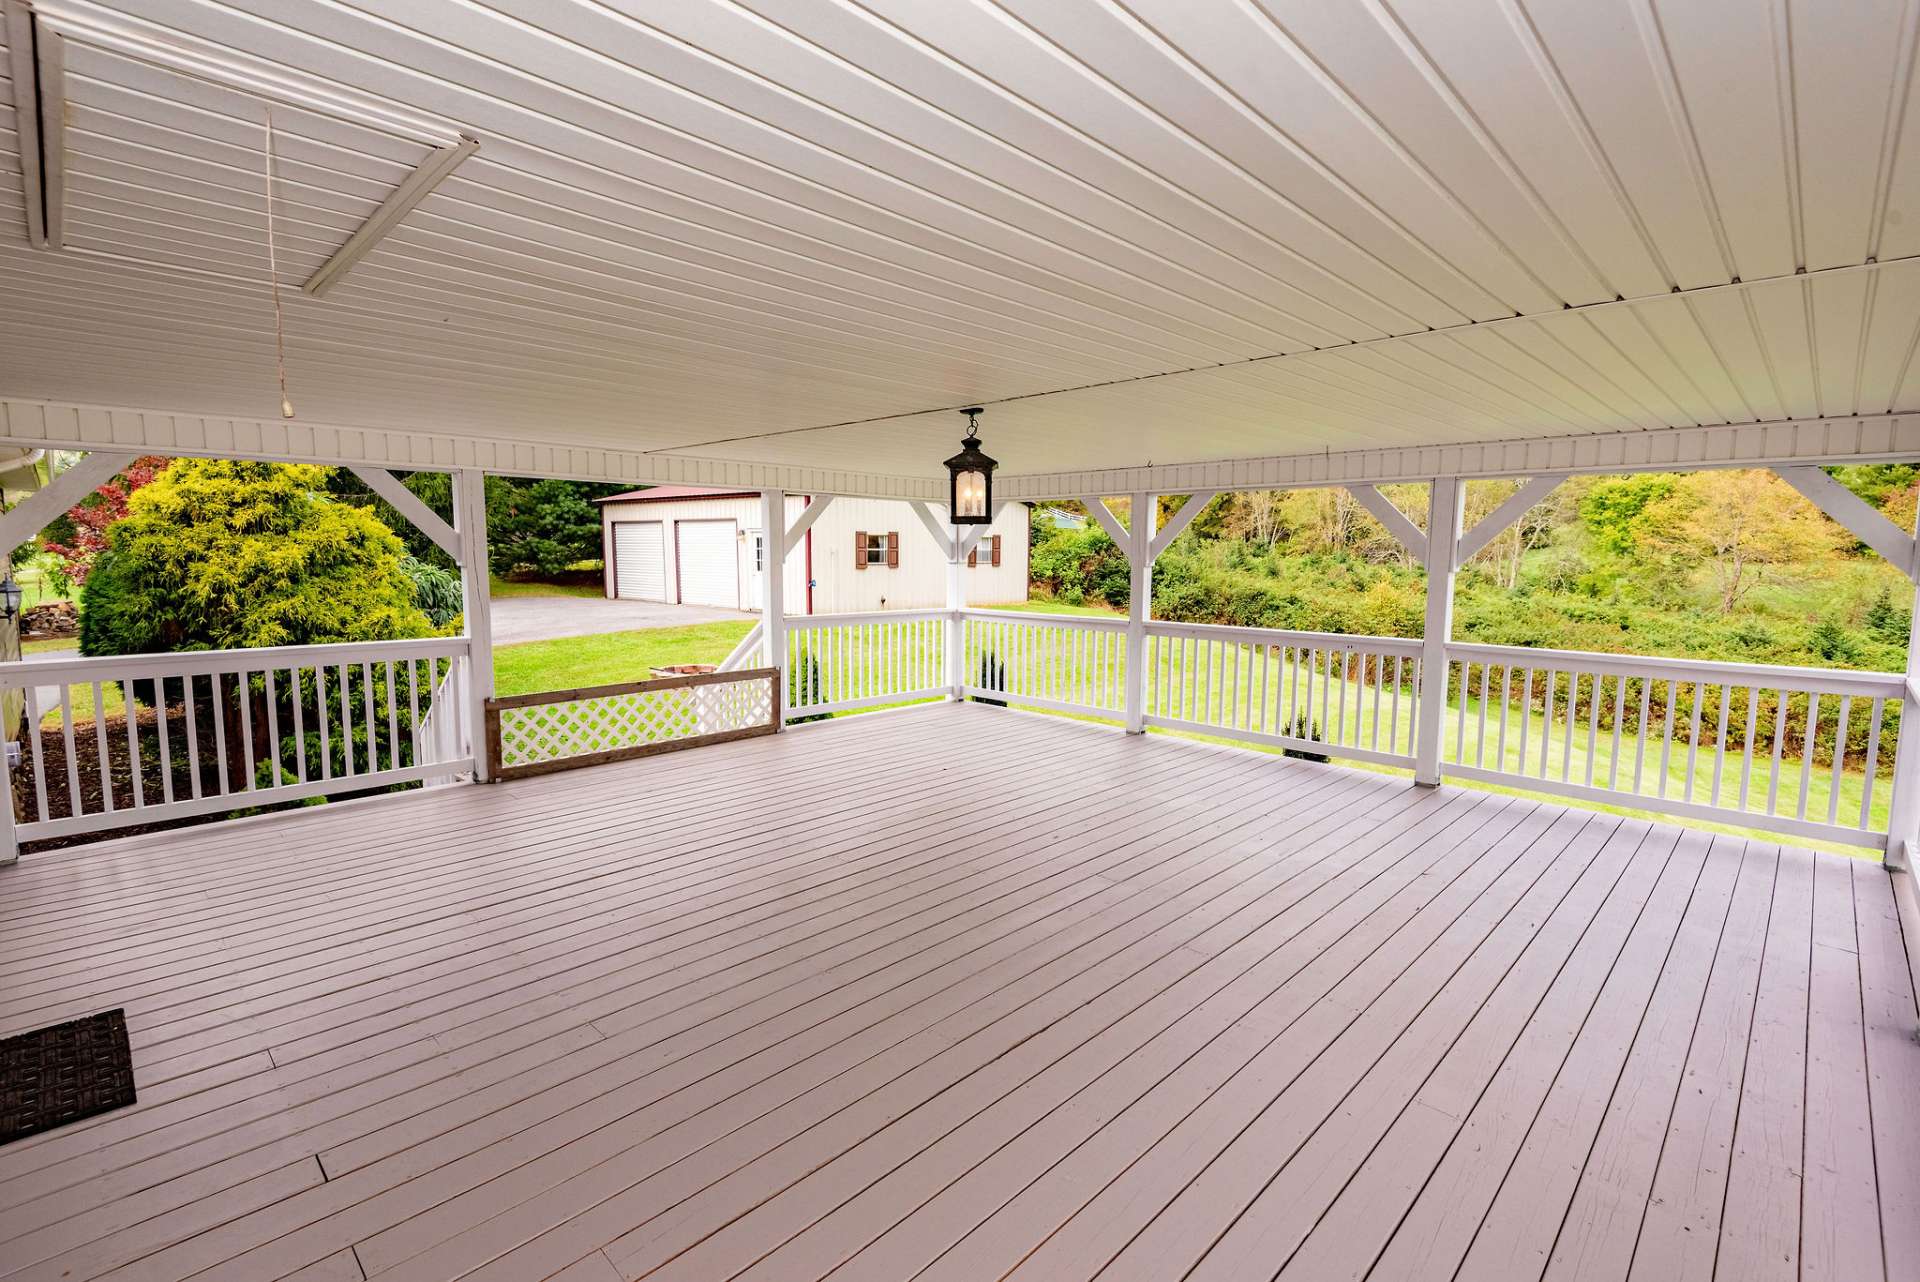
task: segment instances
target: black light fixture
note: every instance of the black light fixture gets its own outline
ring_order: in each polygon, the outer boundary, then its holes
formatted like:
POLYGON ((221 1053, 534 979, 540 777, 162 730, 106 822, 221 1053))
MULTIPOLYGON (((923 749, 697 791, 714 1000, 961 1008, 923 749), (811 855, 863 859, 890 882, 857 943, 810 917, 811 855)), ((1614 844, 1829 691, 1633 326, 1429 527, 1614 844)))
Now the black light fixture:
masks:
POLYGON ((23 599, 23 591, 9 572, 0 583, 0 618, 11 622, 19 614, 23 599))
POLYGON ((977 415, 984 411, 979 406, 960 410, 968 419, 967 435, 963 439, 961 452, 944 461, 951 477, 950 500, 950 520, 953 525, 983 525, 991 523, 992 493, 992 476, 998 462, 980 451, 977 435, 977 415))

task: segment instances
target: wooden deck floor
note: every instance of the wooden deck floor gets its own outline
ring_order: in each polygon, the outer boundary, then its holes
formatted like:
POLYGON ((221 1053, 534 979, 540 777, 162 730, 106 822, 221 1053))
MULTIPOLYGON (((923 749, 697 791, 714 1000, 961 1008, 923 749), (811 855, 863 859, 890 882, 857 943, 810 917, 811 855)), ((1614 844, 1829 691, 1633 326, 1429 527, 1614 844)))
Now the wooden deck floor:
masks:
POLYGON ((1920 1040, 1898 916, 1878 865, 1526 801, 975 707, 946 705, 513 785, 465 788, 55 853, 0 873, 0 1033, 124 1004, 142 1097, 136 1108, 0 1148, 0 1273, 10 1279, 780 1279, 1627 1279, 1920 1279, 1920 1040))

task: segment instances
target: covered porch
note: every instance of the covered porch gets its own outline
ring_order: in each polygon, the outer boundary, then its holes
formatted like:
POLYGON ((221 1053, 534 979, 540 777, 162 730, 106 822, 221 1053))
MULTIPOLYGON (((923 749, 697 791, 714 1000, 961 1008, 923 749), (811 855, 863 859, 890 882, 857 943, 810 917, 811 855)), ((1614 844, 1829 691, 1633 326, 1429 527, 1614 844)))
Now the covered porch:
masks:
POLYGON ((30 857, 8 873, 0 920, 8 1027, 124 1002, 142 1075, 139 1106, 0 1148, 5 1259, 18 1278, 955 1278, 1906 1278, 1920 1268, 1920 1074, 1911 973, 1890 877, 1876 863, 1522 799, 986 707, 941 703, 493 788, 445 788, 30 857))
POLYGON ((570 3, 559 0, 0 0, 0 456, 84 456, 0 518, 9 553, 138 456, 345 468, 461 572, 460 627, 395 639, 0 663, 0 1036, 124 1008, 139 1102, 0 1145, 0 1280, 728 1279, 1868 1279, 1920 1278, 1920 646, 1879 672, 1483 644, 1454 625, 1461 568, 1571 476, 1768 470, 1906 580, 1920 579, 1920 536, 1834 479, 1834 469, 1920 460, 1920 9, 1888 5, 1257 3, 570 3), (497 698, 489 599, 488 474, 758 494, 759 528, 737 530, 760 621, 717 671, 497 698), (1155 563, 1216 493, 1342 487, 1402 549, 1414 617, 1374 637, 1156 618, 1155 563), (1124 616, 1055 617, 978 608, 964 572, 986 517, 1075 501, 1126 557, 1124 616), (781 568, 830 504, 895 502, 945 559, 941 608, 795 617, 781 568), (968 491, 942 469, 965 414, 999 465, 968 491), (406 484, 445 472, 436 510, 406 484), (1469 520, 1470 483, 1505 494, 1469 520))

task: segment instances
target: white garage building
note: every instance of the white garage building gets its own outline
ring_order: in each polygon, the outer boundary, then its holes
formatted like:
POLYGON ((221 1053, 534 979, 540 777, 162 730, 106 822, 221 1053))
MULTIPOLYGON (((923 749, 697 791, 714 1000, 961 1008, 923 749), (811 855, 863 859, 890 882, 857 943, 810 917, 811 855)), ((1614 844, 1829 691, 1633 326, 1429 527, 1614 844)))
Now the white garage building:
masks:
MULTIPOLYGON (((758 493, 668 484, 601 499, 606 596, 738 609, 757 609, 765 560, 758 493)), ((787 558, 785 591, 789 613, 833 614, 892 609, 938 608, 945 603, 945 556, 906 502, 844 497, 834 500, 787 558)), ((970 605, 998 605, 1027 599, 1029 542, 1028 506, 1015 502, 1006 506, 969 558, 966 585, 970 605)), ((810 496, 795 494, 786 497, 788 523, 798 519, 810 496)))

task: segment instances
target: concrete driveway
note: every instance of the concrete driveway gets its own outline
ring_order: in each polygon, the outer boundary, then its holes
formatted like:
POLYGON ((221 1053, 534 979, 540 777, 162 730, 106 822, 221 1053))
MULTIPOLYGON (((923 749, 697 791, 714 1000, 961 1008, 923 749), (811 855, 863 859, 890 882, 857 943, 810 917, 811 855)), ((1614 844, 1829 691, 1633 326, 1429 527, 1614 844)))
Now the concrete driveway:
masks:
POLYGON ((758 617, 750 613, 707 607, 571 596, 496 597, 492 601, 493 640, 496 645, 634 630, 675 627, 718 621, 750 621, 758 617))

